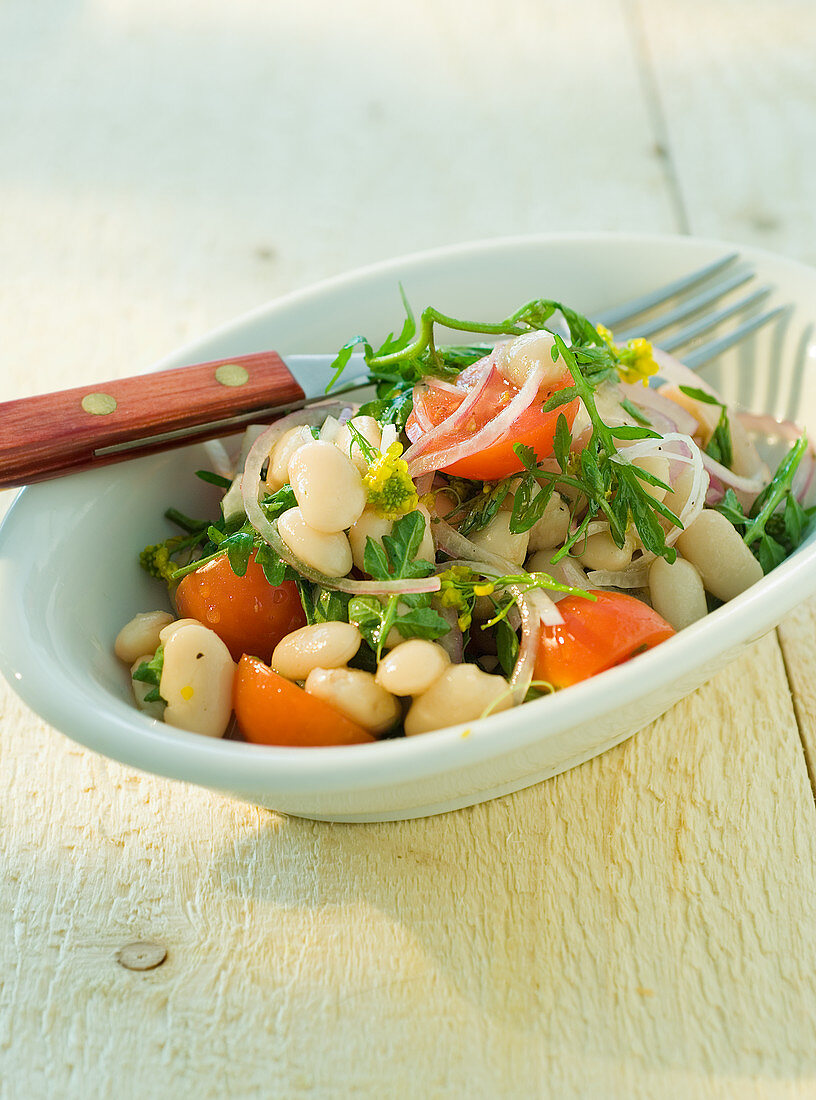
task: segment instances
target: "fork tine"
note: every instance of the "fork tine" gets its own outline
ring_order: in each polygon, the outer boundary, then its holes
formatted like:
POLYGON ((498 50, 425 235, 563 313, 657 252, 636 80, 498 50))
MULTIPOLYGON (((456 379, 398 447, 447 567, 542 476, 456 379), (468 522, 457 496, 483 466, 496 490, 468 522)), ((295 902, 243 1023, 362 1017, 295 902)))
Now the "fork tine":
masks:
POLYGON ((762 286, 747 296, 717 311, 708 314, 687 326, 671 337, 663 338, 659 341, 661 347, 665 350, 671 352, 717 326, 721 322, 737 314, 747 310, 765 299, 771 292, 772 288, 768 286, 762 286))
POLYGON ((739 258, 739 254, 734 252, 710 264, 641 297, 630 301, 620 306, 602 312, 598 317, 599 322, 611 328, 654 307, 722 270, 739 258))
POLYGON ((748 320, 726 335, 683 355, 682 359, 686 366, 695 370, 746 338, 750 334, 767 324, 787 311, 790 307, 780 306, 748 320))
MULTIPOLYGON (((649 338, 692 315, 737 288, 752 280, 755 276, 752 271, 740 271, 722 282, 718 282, 699 294, 685 300, 674 309, 648 322, 626 331, 615 333, 616 340, 620 343, 637 336, 649 338)), ((666 346, 664 341, 661 346, 666 346)))

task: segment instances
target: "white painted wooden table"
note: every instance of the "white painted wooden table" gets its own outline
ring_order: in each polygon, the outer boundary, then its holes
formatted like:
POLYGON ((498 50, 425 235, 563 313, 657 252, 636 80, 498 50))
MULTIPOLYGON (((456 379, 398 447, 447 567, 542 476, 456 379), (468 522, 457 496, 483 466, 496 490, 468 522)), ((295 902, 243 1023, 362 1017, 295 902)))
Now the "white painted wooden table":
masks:
MULTIPOLYGON (((816 752, 816 609, 806 604, 772 636, 649 729, 611 753, 540 786, 466 811, 404 824, 341 826, 286 819, 179 784, 138 774, 79 749, 27 711, 4 686, 0 694, 0 1098, 55 1097, 816 1097, 816 816, 807 760, 816 752), (136 939, 167 951, 163 964, 146 972, 121 967, 116 952, 136 939)), ((516 0, 382 2, 159 0, 4 0, 0 23, 0 399, 135 372, 186 340, 273 296, 356 265, 429 246, 500 234, 583 228, 687 232, 758 244, 816 264, 816 6, 809 0, 516 0)))

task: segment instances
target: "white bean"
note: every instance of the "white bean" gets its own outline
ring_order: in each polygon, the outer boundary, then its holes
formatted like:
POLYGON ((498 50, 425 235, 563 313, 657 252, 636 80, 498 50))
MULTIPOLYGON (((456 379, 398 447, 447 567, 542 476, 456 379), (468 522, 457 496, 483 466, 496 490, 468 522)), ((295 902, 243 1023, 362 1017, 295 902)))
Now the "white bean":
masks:
POLYGON ((356 522, 349 528, 348 535, 354 564, 359 570, 364 571, 364 556, 368 538, 380 544, 383 536, 391 533, 393 522, 380 516, 371 508, 366 508, 356 522))
POLYGON ((299 448, 309 442, 315 441, 309 426, 297 426, 290 429, 279 439, 270 456, 266 480, 267 488, 274 493, 289 481, 288 470, 289 461, 299 448))
POLYGON ((133 679, 133 675, 144 662, 149 662, 154 658, 155 653, 146 653, 137 657, 131 666, 131 685, 137 708, 150 717, 160 720, 163 718, 164 706, 163 702, 157 700, 146 703, 144 697, 153 689, 153 685, 140 680, 133 679))
POLYGON ((285 543, 304 563, 329 576, 340 577, 347 575, 353 565, 351 549, 348 538, 344 532, 328 533, 317 531, 307 524, 299 507, 286 510, 278 520, 278 532, 285 543))
POLYGON ((526 556, 530 536, 528 531, 517 533, 510 532, 511 512, 500 510, 486 526, 470 534, 469 538, 478 547, 506 559, 514 564, 521 566, 526 556))
POLYGON ((688 561, 679 557, 670 565, 665 558, 657 557, 649 569, 649 591, 653 608, 676 630, 680 630, 707 615, 707 606, 703 582, 696 568, 688 561))
MULTIPOLYGON (((669 461, 665 456, 656 454, 654 455, 644 455, 631 460, 633 465, 656 477, 669 485, 669 461)), ((658 502, 662 502, 667 494, 667 490, 656 485, 652 485, 645 481, 638 479, 640 485, 645 492, 658 502)))
POLYGON ((432 684, 428 690, 414 699, 405 720, 405 734, 411 736, 452 725, 479 719, 489 707, 492 714, 512 707, 512 698, 507 682, 503 677, 486 673, 473 664, 452 665, 432 684))
POLYGON ((225 644, 212 630, 195 621, 179 623, 174 630, 165 631, 164 650, 164 661, 159 691, 167 703, 164 713, 164 721, 172 726, 214 737, 222 736, 228 724, 232 707, 232 693, 235 665, 225 644))
POLYGON ((706 508, 678 538, 676 545, 686 559, 696 567, 701 576, 706 589, 719 600, 727 601, 740 594, 763 577, 762 568, 734 527, 720 512, 706 508))
POLYGON ((522 335, 502 345, 496 353, 496 366, 503 377, 514 386, 521 389, 532 371, 541 364, 544 368, 543 386, 547 386, 560 379, 566 370, 565 364, 560 355, 553 361, 551 352, 555 342, 554 336, 546 330, 537 330, 522 335))
POLYGON ((414 638, 398 644, 380 661, 375 678, 376 682, 396 696, 418 695, 428 690, 433 683, 446 669, 450 664, 450 657, 442 647, 430 641, 414 638))
POLYGON ((114 652, 119 659, 126 663, 131 664, 141 655, 145 653, 153 654, 160 643, 160 631, 174 620, 170 613, 158 610, 138 614, 121 629, 114 643, 114 652))
MULTIPOLYGON (((563 557, 553 565, 550 560, 556 553, 559 547, 550 547, 539 550, 528 559, 525 567, 529 573, 545 573, 560 583, 574 587, 586 588, 587 584, 585 571, 578 561, 569 555, 563 557)), ((550 597, 554 600, 560 599, 559 592, 550 592, 550 597)))
POLYGON ((186 625, 199 623, 199 620, 191 618, 175 619, 162 629, 159 634, 160 643, 165 646, 172 635, 178 630, 186 625))
POLYGON ((342 668, 327 669, 315 668, 309 674, 305 683, 305 691, 332 705, 347 717, 374 735, 384 733, 399 720, 401 709, 395 697, 375 682, 373 674, 362 670, 342 668))
POLYGON ((530 528, 529 533, 528 553, 562 544, 565 540, 568 533, 570 520, 570 509, 557 492, 553 492, 540 519, 530 528))
MULTIPOLYGON (((689 499, 694 482, 694 468, 690 465, 684 464, 681 470, 673 482, 672 490, 663 497, 663 504, 676 516, 680 517, 682 511, 689 499)), ((670 525, 668 520, 662 520, 663 524, 667 529, 670 525)))
MULTIPOLYGON (((354 438, 348 426, 344 424, 340 426, 336 436, 333 441, 335 446, 339 448, 345 456, 349 457, 361 474, 366 474, 368 467, 368 463, 358 443, 354 438)), ((358 416, 348 421, 375 449, 380 450, 382 439, 382 434, 380 426, 374 417, 367 416, 358 416)))
POLYGON ((623 548, 617 546, 608 530, 604 530, 590 536, 586 540, 585 544, 580 542, 575 546, 582 551, 576 555, 582 566, 587 569, 616 571, 626 568, 631 562, 635 546, 634 536, 628 530, 625 536, 623 548))
POLYGON ((302 627, 285 636, 276 646, 270 663, 272 668, 281 675, 291 680, 305 680, 313 668, 337 668, 346 665, 357 652, 363 638, 356 626, 343 622, 331 621, 302 627))
POLYGON ((332 444, 321 440, 314 440, 299 448, 290 460, 288 470, 290 482, 304 519, 314 530, 331 534, 345 531, 361 516, 366 503, 366 490, 359 472, 351 460, 332 444))

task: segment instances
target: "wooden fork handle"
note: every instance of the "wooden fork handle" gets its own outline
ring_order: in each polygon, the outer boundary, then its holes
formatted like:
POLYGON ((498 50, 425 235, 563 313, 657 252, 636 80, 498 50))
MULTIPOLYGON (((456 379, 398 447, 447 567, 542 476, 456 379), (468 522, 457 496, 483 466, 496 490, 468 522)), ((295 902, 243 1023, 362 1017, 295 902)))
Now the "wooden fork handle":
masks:
POLYGON ((0 404, 0 488, 9 488, 158 451, 227 433, 232 418, 258 416, 266 421, 304 403, 305 393, 276 352, 261 353, 141 375, 0 404))

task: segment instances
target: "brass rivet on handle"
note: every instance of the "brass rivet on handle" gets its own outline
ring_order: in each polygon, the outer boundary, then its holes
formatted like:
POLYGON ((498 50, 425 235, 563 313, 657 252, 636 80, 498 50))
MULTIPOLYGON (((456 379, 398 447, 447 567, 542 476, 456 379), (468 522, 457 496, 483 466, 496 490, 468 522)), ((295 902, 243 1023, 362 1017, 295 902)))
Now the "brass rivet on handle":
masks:
POLYGON ((246 368, 236 363, 221 364, 215 371, 215 380, 226 387, 238 387, 244 385, 249 379, 249 374, 246 368))
POLYGON ((86 395, 82 398, 81 405, 82 409, 86 412, 93 415, 106 415, 115 411, 117 407, 117 401, 112 395, 104 393, 91 393, 86 395))

